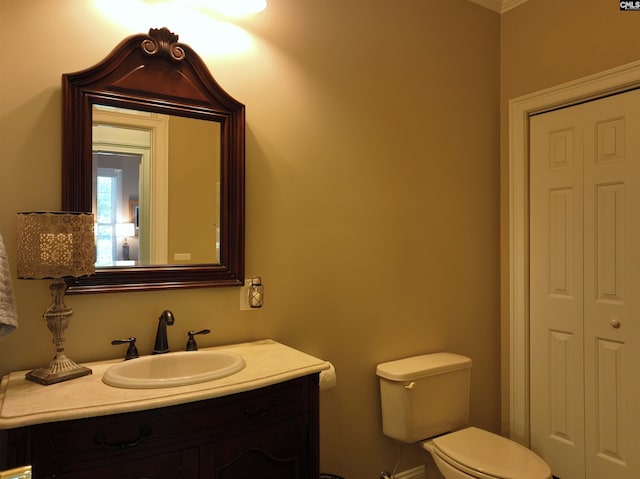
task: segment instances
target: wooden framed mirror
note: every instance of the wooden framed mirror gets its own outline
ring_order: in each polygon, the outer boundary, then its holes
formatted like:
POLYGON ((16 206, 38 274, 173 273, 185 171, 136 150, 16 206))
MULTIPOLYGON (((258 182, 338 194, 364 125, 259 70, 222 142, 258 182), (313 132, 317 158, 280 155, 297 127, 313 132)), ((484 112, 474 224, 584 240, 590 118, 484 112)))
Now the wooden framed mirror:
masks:
POLYGON ((245 130, 244 105, 231 97, 219 86, 200 57, 189 46, 178 43, 178 36, 164 28, 125 38, 103 61, 88 69, 62 76, 63 118, 62 206, 65 211, 93 211, 96 216, 96 275, 68 281, 68 293, 87 293, 242 285, 244 273, 244 198, 245 130))

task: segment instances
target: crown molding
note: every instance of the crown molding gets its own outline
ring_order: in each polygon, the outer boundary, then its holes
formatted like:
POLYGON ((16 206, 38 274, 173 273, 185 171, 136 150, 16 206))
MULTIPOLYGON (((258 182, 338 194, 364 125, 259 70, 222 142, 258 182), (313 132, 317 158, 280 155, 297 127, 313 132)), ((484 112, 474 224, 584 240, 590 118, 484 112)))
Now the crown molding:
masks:
POLYGON ((514 8, 527 1, 528 0, 468 0, 470 1, 484 7, 489 9, 498 13, 503 13, 514 8))

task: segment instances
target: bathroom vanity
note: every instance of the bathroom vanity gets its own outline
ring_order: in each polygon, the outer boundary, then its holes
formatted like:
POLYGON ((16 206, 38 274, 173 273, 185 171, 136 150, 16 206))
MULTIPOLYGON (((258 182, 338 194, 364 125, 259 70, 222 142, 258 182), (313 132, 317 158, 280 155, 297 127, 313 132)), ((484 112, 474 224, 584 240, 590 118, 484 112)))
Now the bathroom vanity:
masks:
POLYGON ((2 454, 0 469, 31 464, 35 478, 136 478, 252 478, 259 472, 260 478, 317 478, 319 474, 318 419, 318 373, 330 367, 328 363, 272 341, 258 341, 224 348, 241 354, 246 362, 245 368, 232 376, 202 383, 163 389, 124 389, 107 386, 100 378, 115 361, 90 364, 94 375, 46 387, 25 381, 22 373, 13 373, 3 378, 0 393, 0 442, 2 454))

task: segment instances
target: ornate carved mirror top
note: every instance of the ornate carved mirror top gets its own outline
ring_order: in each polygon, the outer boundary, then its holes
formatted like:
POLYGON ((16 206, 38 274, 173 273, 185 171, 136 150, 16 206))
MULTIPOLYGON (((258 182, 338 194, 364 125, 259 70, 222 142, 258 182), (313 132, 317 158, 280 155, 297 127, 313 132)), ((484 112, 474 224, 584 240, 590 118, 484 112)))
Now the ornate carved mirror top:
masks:
POLYGON ((242 285, 244 273, 244 186, 245 140, 244 105, 231 97, 217 83, 200 57, 188 46, 178 42, 178 36, 164 28, 125 38, 103 61, 88 69, 62 76, 63 100, 63 210, 93 212, 96 216, 96 274, 69 282, 69 293, 99 292, 242 285))

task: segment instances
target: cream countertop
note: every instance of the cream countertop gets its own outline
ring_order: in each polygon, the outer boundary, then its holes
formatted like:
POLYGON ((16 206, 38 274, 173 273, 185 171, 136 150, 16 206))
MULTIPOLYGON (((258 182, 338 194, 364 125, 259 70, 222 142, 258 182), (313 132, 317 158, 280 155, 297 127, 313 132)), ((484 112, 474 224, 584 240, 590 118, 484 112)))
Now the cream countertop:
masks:
POLYGON ((102 376, 109 367, 122 360, 103 361, 85 364, 93 370, 93 374, 61 383, 46 386, 24 379, 26 371, 14 372, 3 377, 0 387, 0 429, 8 429, 42 423, 108 415, 156 408, 208 399, 256 389, 310 374, 318 373, 331 367, 330 363, 271 340, 262 340, 253 342, 208 348, 202 350, 223 349, 239 353, 244 358, 246 365, 244 369, 228 377, 190 385, 168 388, 146 389, 126 389, 113 387, 103 383, 102 376))

